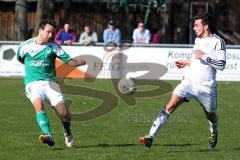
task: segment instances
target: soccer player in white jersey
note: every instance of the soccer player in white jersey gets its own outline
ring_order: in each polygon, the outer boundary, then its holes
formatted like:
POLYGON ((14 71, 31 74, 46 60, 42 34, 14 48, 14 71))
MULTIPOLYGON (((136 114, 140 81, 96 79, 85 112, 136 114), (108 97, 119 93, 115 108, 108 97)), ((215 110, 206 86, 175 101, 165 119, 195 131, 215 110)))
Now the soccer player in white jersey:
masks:
POLYGON ((208 145, 210 149, 214 149, 217 143, 218 129, 217 123, 218 119, 216 109, 217 108, 216 103, 217 99, 216 92, 216 70, 222 70, 225 68, 226 60, 226 46, 224 40, 220 38, 214 34, 214 28, 212 19, 209 14, 203 14, 194 18, 194 30, 196 33, 197 37, 195 40, 195 44, 193 48, 193 54, 191 60, 179 60, 175 62, 175 63, 178 68, 182 68, 189 65, 189 72, 185 76, 181 83, 175 88, 172 94, 170 101, 166 104, 165 108, 161 111, 153 123, 153 124, 148 135, 139 138, 140 142, 144 144, 147 147, 151 147, 153 140, 156 136, 158 131, 162 128, 176 108, 184 102, 188 102, 191 98, 195 98, 200 104, 205 112, 208 121, 210 126, 210 136, 208 141, 208 145))
POLYGON ((55 31, 56 25, 55 21, 51 20, 43 20, 39 25, 38 36, 34 37, 20 44, 18 49, 17 56, 18 61, 25 65, 25 70, 26 74, 24 79, 26 95, 32 103, 35 109, 36 113, 37 124, 38 124, 43 133, 44 134, 39 136, 39 140, 43 143, 53 146, 54 142, 51 132, 50 128, 49 121, 44 110, 44 100, 47 100, 51 106, 55 109, 63 125, 65 142, 67 147, 73 147, 73 138, 70 127, 71 121, 71 116, 64 100, 64 97, 57 82, 56 76, 55 63, 55 59, 58 58, 68 65, 75 67, 85 65, 86 62, 83 59, 78 61, 71 58, 59 45, 52 41, 55 31))

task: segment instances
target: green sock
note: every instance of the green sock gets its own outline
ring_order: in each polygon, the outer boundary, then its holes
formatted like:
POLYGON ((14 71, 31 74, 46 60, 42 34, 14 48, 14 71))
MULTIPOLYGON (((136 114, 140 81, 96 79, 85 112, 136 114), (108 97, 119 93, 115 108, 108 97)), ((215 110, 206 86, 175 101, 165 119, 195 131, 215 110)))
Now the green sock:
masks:
POLYGON ((36 115, 37 122, 42 131, 45 135, 51 135, 49 122, 45 112, 43 111, 39 112, 37 112, 36 115))

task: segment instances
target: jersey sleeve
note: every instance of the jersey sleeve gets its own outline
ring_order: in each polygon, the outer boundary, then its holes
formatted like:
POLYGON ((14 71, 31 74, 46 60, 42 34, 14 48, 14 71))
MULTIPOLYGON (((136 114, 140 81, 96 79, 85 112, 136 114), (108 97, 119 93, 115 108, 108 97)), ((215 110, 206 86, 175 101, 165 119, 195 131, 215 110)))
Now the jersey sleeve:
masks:
POLYGON ((216 55, 218 60, 221 60, 226 62, 226 45, 224 41, 225 40, 219 39, 217 44, 216 47, 216 55))
POLYGON ((135 29, 133 33, 133 34, 132 38, 135 43, 136 43, 137 39, 137 29, 135 29))
POLYGON ((62 61, 67 64, 72 58, 64 51, 60 45, 56 44, 53 45, 53 50, 58 58, 62 61))
POLYGON ((17 52, 17 60, 20 61, 22 59, 24 59, 25 54, 24 50, 23 43, 19 45, 17 52))
POLYGON ((207 56, 205 55, 203 56, 203 60, 204 60, 210 65, 214 68, 220 70, 224 70, 226 63, 226 45, 224 41, 225 40, 219 39, 218 40, 216 44, 215 51, 216 49, 216 56, 214 57, 207 56))

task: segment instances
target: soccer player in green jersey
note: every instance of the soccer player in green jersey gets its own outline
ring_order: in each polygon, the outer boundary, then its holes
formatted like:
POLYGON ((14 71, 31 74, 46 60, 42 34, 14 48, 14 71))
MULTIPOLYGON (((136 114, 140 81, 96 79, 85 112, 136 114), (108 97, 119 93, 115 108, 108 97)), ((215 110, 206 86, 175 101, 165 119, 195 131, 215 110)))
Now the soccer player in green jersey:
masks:
POLYGON ((71 58, 59 45, 52 41, 55 31, 56 25, 55 21, 51 20, 43 20, 39 25, 38 35, 20 44, 17 54, 17 58, 21 63, 25 65, 25 70, 26 74, 24 79, 26 95, 30 100, 35 108, 36 114, 37 123, 44 134, 39 136, 39 140, 43 143, 53 146, 54 142, 51 132, 50 128, 49 121, 44 110, 44 100, 47 100, 51 106, 55 109, 63 125, 65 142, 67 147, 73 147, 73 138, 70 127, 71 121, 71 116, 69 112, 66 104, 64 100, 64 97, 57 82, 56 76, 55 63, 55 59, 58 58, 65 63, 73 67, 81 66, 87 63, 83 60, 78 61, 71 58))

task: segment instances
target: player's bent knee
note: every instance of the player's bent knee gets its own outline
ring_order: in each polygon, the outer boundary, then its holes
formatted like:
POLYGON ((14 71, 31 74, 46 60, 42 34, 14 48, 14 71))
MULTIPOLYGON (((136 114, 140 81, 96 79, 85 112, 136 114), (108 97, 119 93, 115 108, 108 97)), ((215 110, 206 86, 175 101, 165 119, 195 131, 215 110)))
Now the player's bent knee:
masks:
POLYGON ((56 110, 59 116, 60 117, 66 119, 68 119, 70 116, 70 114, 67 107, 65 103, 60 103, 55 106, 55 110, 56 110))
POLYGON ((64 119, 69 119, 70 115, 69 113, 65 112, 63 113, 62 114, 61 112, 60 117, 64 119))
POLYGON ((66 110, 56 110, 58 115, 61 119, 69 119, 70 115, 71 116, 69 112, 66 110))

